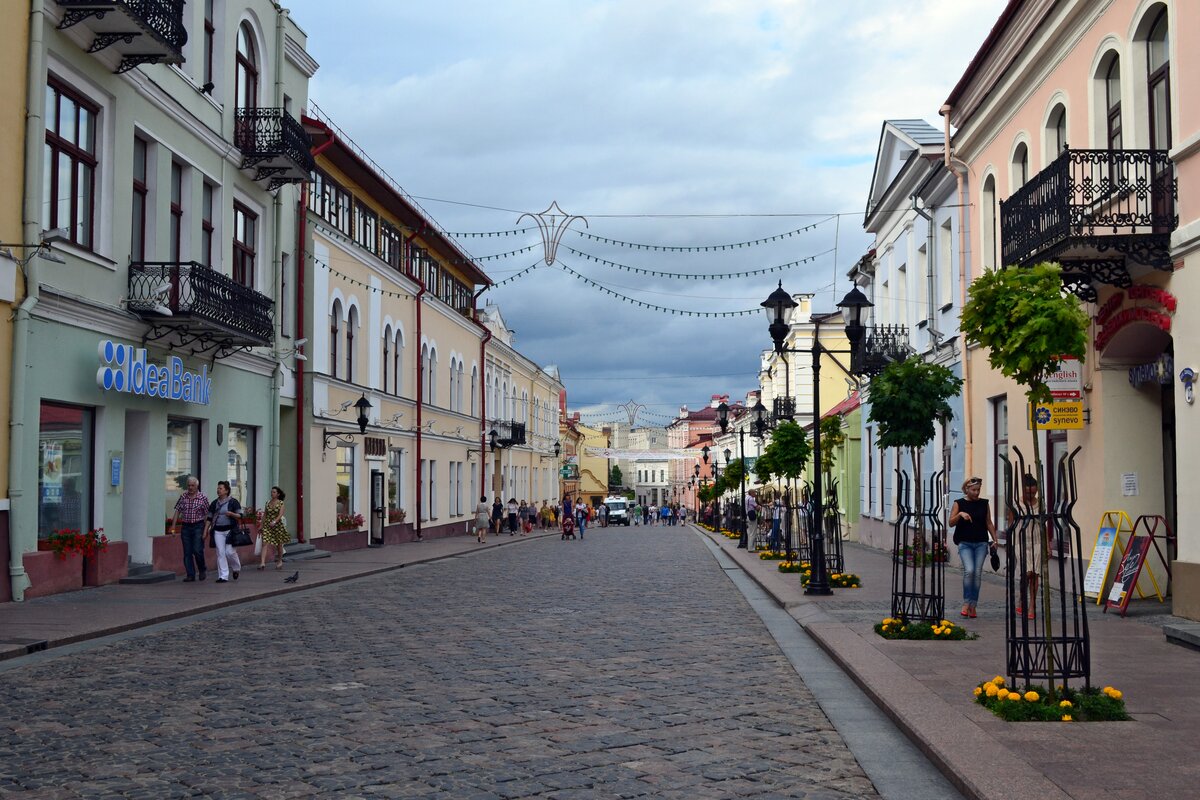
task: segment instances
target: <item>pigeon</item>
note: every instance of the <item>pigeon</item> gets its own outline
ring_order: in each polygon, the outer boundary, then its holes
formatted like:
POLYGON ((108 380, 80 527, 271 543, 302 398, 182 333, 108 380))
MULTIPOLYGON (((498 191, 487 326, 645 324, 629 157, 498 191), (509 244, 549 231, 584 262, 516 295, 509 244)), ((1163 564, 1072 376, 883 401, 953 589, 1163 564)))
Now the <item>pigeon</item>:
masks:
POLYGON ((294 583, 298 582, 300 571, 296 571, 295 573, 288 577, 284 579, 284 583, 294 583))

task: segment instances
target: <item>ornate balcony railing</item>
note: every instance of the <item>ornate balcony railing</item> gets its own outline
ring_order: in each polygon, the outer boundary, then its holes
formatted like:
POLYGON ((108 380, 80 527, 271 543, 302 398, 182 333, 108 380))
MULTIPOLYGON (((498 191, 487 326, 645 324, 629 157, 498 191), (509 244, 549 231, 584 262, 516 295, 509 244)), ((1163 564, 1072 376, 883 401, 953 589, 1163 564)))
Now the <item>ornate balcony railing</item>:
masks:
POLYGON ((299 121, 280 108, 240 108, 236 110, 235 133, 235 144, 243 154, 242 169, 255 169, 255 181, 269 181, 268 190, 272 191, 283 184, 301 182, 308 179, 315 166, 311 151, 311 140, 299 121))
POLYGON ((1045 259, 1075 256, 1092 259, 1113 250, 1151 267, 1169 267, 1169 234, 1177 225, 1177 185, 1173 164, 1166 150, 1067 150, 999 206, 1001 210, 1002 259, 1004 264, 1021 266, 1045 259))
POLYGON ((198 263, 134 262, 129 267, 128 308, 159 329, 184 333, 193 341, 220 349, 267 345, 273 341, 272 299, 237 283, 227 276, 198 263))
POLYGON ((182 51, 188 37, 183 20, 184 0, 58 0, 58 4, 66 10, 58 29, 66 29, 81 24, 95 35, 87 52, 94 53, 112 47, 121 54, 122 59, 116 71, 121 74, 143 63, 183 63, 182 51))
POLYGON ((871 377, 881 372, 889 362, 905 360, 913 351, 909 345, 908 328, 903 325, 884 325, 869 328, 857 354, 852 359, 852 371, 859 376, 871 377))
POLYGON ((794 398, 790 397, 777 397, 773 399, 772 416, 772 421, 777 424, 778 422, 792 420, 795 418, 796 410, 796 402, 794 398))
POLYGON ((510 447, 516 445, 522 445, 526 443, 526 424, 513 421, 496 421, 493 427, 497 434, 497 444, 502 447, 510 447))

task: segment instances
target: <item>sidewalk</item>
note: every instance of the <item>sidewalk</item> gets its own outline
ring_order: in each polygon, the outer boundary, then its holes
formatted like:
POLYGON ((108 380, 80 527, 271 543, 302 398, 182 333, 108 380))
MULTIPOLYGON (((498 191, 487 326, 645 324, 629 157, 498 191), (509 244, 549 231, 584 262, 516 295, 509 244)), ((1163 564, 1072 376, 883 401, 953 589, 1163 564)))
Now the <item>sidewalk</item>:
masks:
POLYGON ((558 534, 558 530, 536 531, 526 536, 490 535, 482 546, 471 536, 432 539, 383 547, 338 552, 327 558, 285 562, 283 571, 276 571, 270 563, 265 571, 256 571, 254 564, 245 564, 238 581, 215 584, 216 572, 212 569, 206 582, 184 583, 180 580, 142 585, 114 584, 23 601, 0 603, 0 660, 108 635, 255 600, 398 569, 413 564, 428 562, 558 534), (283 579, 299 570, 297 584, 284 584, 283 579))
POLYGON ((1128 618, 1103 613, 1092 603, 1087 607, 1091 636, 1093 685, 1113 685, 1123 691, 1132 723, 1006 723, 973 702, 973 689, 980 681, 1005 672, 1004 584, 987 568, 977 620, 963 620, 957 613, 961 596, 961 571, 947 568, 948 618, 979 634, 978 640, 962 642, 911 642, 886 640, 875 634, 872 626, 890 613, 891 558, 888 553, 849 543, 845 550, 847 570, 861 576, 863 589, 835 589, 832 597, 805 597, 797 576, 778 573, 777 562, 759 560, 756 553, 736 549, 736 541, 698 529, 766 590, 893 720, 967 797, 994 800, 1073 798, 1092 800, 1151 798, 1158 800, 1194 796, 1200 783, 1200 766, 1195 745, 1200 735, 1200 653, 1166 642, 1160 625, 1169 618, 1169 607, 1154 599, 1132 602, 1128 618))

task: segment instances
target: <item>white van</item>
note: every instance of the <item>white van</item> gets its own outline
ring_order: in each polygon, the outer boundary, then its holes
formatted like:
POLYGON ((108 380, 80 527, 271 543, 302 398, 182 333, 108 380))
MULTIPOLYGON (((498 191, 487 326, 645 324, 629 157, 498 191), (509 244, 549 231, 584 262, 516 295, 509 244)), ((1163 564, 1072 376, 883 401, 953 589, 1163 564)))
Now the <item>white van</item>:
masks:
POLYGON ((631 520, 629 502, 626 498, 613 496, 605 499, 604 503, 608 510, 608 525, 621 525, 630 526, 631 520))

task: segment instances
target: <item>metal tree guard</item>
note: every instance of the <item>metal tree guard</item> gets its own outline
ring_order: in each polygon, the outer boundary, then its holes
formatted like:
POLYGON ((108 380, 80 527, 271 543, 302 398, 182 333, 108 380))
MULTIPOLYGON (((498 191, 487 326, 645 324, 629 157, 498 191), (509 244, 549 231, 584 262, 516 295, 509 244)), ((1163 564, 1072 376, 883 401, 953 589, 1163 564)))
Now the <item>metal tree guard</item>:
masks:
POLYGON ((1044 681, 1056 688, 1067 688, 1071 679, 1083 679, 1085 687, 1090 687, 1090 637, 1083 594, 1085 563, 1077 558, 1057 558, 1053 567, 1049 562, 1049 552, 1080 553, 1080 531, 1072 512, 1078 497, 1075 464, 1079 447, 1060 460, 1055 469, 1054 505, 1041 512, 1038 498, 1022 492, 1018 484, 1037 477, 1027 468, 1019 448, 1013 448, 1017 461, 1016 473, 1008 459, 1004 459, 1006 507, 1010 521, 1007 559, 1006 628, 1007 674, 1014 684, 1044 681), (1051 593, 1049 620, 1043 618, 1042 595, 1048 580, 1051 593), (1030 575, 1037 575, 1037 591, 1030 592, 1030 575), (1018 604, 1024 613, 1016 614, 1018 604))
POLYGON ((918 483, 916 490, 922 492, 922 510, 918 515, 909 501, 914 488, 911 479, 903 470, 897 470, 898 491, 897 500, 899 512, 894 528, 894 547, 891 616, 909 622, 937 622, 944 618, 945 602, 945 579, 946 529, 942 519, 941 499, 944 492, 945 471, 940 471, 930 476, 928 483, 918 483))
POLYGON ((825 528, 825 537, 826 559, 829 573, 845 573, 845 562, 843 549, 842 516, 838 501, 838 492, 839 484, 837 480, 831 478, 826 485, 825 500, 823 511, 825 528))

